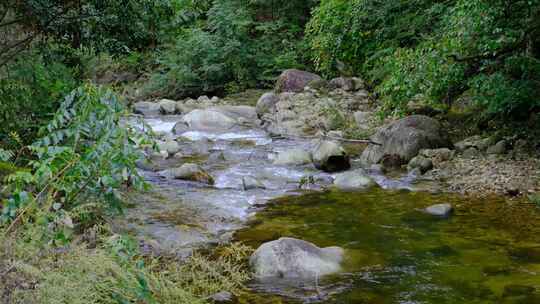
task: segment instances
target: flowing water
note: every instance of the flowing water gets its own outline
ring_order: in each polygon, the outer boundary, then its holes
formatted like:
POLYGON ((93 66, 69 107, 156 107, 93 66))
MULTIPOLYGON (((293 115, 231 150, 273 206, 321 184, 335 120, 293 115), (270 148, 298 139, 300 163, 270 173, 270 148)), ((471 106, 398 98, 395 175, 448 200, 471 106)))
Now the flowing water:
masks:
MULTIPOLYGON (((182 255, 187 254, 194 248, 236 239, 254 247, 283 236, 300 238, 320 246, 342 246, 347 252, 342 273, 312 282, 285 282, 278 280, 263 282, 252 282, 250 286, 258 300, 247 303, 445 303, 540 303, 540 213, 529 205, 500 198, 473 199, 459 196, 418 190, 420 186, 409 175, 388 178, 377 172, 369 172, 381 187, 367 192, 352 193, 322 190, 332 181, 332 176, 309 166, 278 166, 271 163, 277 153, 289 148, 311 148, 314 144, 308 140, 272 139, 262 131, 255 129, 240 129, 233 132, 187 132, 181 135, 183 159, 163 161, 161 169, 188 161, 200 163, 217 181, 212 187, 190 182, 161 178, 159 172, 141 171, 154 186, 150 192, 133 196, 133 207, 128 212, 124 226, 156 248, 182 255), (457 209, 451 218, 432 218, 417 210, 439 202, 451 202, 457 209), (251 176, 262 182, 266 189, 243 190, 242 177, 251 176), (301 186, 305 176, 313 176, 314 184, 301 186)), ((176 117, 146 121, 156 130, 171 135, 176 117)))

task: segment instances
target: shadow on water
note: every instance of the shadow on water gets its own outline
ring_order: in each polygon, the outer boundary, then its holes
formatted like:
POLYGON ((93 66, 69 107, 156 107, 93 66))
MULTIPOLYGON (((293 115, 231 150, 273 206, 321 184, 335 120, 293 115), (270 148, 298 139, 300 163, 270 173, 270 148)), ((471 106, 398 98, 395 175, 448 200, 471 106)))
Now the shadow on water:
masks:
POLYGON ((312 242, 321 247, 338 245, 346 248, 348 257, 342 274, 299 286, 274 282, 254 282, 251 287, 257 293, 269 293, 283 295, 282 302, 363 303, 540 303, 540 212, 526 204, 506 201, 502 198, 475 199, 446 194, 433 194, 422 192, 392 191, 378 189, 369 192, 359 193, 328 192, 281 198, 273 201, 251 221, 250 226, 237 232, 235 238, 255 247, 266 241, 274 240, 282 236, 295 237, 312 242), (450 218, 434 218, 417 210, 442 201, 452 203, 456 210, 450 218))

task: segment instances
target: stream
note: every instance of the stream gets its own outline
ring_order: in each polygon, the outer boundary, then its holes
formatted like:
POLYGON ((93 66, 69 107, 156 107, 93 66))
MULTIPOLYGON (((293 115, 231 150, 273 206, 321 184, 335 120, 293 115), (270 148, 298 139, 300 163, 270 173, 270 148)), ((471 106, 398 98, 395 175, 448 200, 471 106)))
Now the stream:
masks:
MULTIPOLYGON (((180 142, 182 157, 161 161, 154 170, 140 170, 152 186, 152 190, 131 196, 131 205, 121 225, 144 241, 150 250, 188 256, 193 249, 237 240, 254 247, 283 236, 299 238, 321 246, 342 246, 348 254, 341 273, 308 283, 275 281, 250 283, 251 291, 269 303, 460 303, 540 303, 540 214, 530 206, 519 201, 509 202, 500 197, 474 199, 436 191, 437 186, 415 182, 414 178, 405 174, 389 178, 377 171, 367 171, 381 187, 363 192, 343 192, 325 189, 332 183, 333 175, 317 170, 312 165, 292 166, 274 165, 273 160, 279 152, 292 148, 311 149, 315 143, 307 139, 274 139, 260 129, 247 127, 228 132, 211 132, 189 131, 177 136, 171 132, 179 116, 162 116, 145 120, 154 130, 180 142), (215 185, 209 186, 193 182, 164 178, 159 170, 178 166, 186 162, 198 163, 215 178, 215 185), (433 218, 417 210, 441 202, 453 203, 455 214, 449 218, 433 218), (244 190, 243 180, 247 176, 262 182, 264 188, 244 190), (312 183, 304 184, 306 176, 312 176, 312 183)), ((353 167, 360 166, 353 161, 353 167)))

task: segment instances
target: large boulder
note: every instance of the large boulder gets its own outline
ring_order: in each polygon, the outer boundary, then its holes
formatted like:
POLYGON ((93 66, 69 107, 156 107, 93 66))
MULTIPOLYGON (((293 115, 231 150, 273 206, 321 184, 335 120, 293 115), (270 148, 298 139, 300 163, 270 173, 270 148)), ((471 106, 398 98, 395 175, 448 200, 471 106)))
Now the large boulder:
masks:
POLYGON ((164 99, 158 102, 158 103, 160 107, 160 112, 163 114, 167 115, 171 115, 176 113, 176 105, 177 105, 176 101, 171 100, 167 99, 164 99))
POLYGON ((407 163, 418 154, 421 149, 451 148, 452 146, 447 133, 435 119, 426 116, 416 115, 412 115, 394 122, 380 129, 371 139, 375 144, 370 144, 364 151, 361 157, 361 161, 366 164, 380 163, 383 158, 390 156, 399 159, 400 163, 407 163))
POLYGON ((238 106, 230 106, 227 105, 223 106, 219 106, 210 108, 207 110, 215 111, 219 112, 230 117, 239 121, 241 120, 248 121, 254 121, 257 117, 255 107, 242 105, 238 106))
POLYGON ((279 153, 275 160, 274 159, 274 164, 279 165, 302 165, 311 163, 312 159, 310 153, 300 148, 293 148, 279 153))
POLYGON ((278 102, 279 102, 279 98, 276 94, 272 92, 268 92, 268 93, 263 94, 259 99, 256 105, 256 114, 260 117, 265 114, 268 113, 272 113, 275 111, 275 107, 278 102))
POLYGON ((349 171, 337 174, 334 180, 334 186, 342 190, 364 190, 373 187, 377 185, 374 180, 370 177, 361 169, 349 171))
POLYGON ((165 170, 163 174, 164 175, 171 178, 192 181, 213 185, 214 181, 213 177, 197 164, 189 163, 185 163, 181 167, 169 169, 165 170))
POLYGON ((146 116, 156 116, 160 114, 161 110, 160 104, 152 102, 142 101, 143 102, 138 102, 133 105, 133 112, 137 114, 140 114, 146 116))
POLYGON ((328 172, 334 172, 346 170, 350 168, 350 161, 348 155, 342 146, 337 143, 333 141, 321 140, 315 147, 312 152, 312 156, 313 162, 316 168, 328 172))
POLYGON ((257 278, 285 278, 312 279, 321 276, 339 272, 342 269, 340 265, 343 259, 344 252, 343 248, 335 247, 320 248, 311 243, 302 240, 291 238, 280 238, 280 239, 263 244, 254 252, 250 259, 250 264, 257 278))
POLYGON ((191 130, 204 131, 226 131, 232 129, 237 123, 237 121, 229 116, 219 111, 215 110, 203 110, 197 109, 190 112, 183 117, 183 121, 188 125, 191 130))
POLYGON ((306 86, 312 82, 319 81, 323 79, 318 75, 308 72, 295 69, 288 69, 283 72, 279 77, 276 84, 276 92, 280 93, 283 92, 302 92, 306 86))

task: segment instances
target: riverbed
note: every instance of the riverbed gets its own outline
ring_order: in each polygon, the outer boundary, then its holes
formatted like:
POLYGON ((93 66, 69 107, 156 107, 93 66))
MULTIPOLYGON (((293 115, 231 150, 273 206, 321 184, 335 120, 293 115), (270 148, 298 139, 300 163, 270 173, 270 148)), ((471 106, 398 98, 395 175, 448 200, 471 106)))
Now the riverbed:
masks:
MULTIPOLYGON (((273 138, 264 131, 252 126, 222 132, 189 131, 176 135, 171 132, 179 116, 146 119, 147 123, 157 132, 180 143, 182 157, 159 160, 154 170, 140 170, 152 186, 152 190, 131 197, 132 206, 127 212, 124 227, 136 235, 153 251, 186 256, 195 249, 233 241, 241 241, 255 248, 264 242, 284 236, 299 238, 321 246, 341 246, 348 252, 342 273, 313 282, 253 281, 249 286, 255 294, 279 296, 280 301, 294 303, 320 302, 325 303, 540 303, 540 213, 528 204, 499 197, 476 198, 440 193, 435 185, 419 181, 403 172, 388 177, 376 170, 367 171, 380 187, 364 192, 344 192, 329 190, 334 175, 317 170, 311 164, 298 166, 276 165, 272 162, 278 153, 293 148, 311 149, 316 143, 310 139, 273 138), (213 186, 162 177, 160 171, 186 162, 197 162, 216 179, 213 186), (420 210, 430 205, 443 202, 452 204, 456 210, 450 218, 429 217, 420 210), (247 176, 262 183, 262 188, 246 189, 243 181, 247 176)), ((353 167, 361 166, 353 160, 353 167)))

